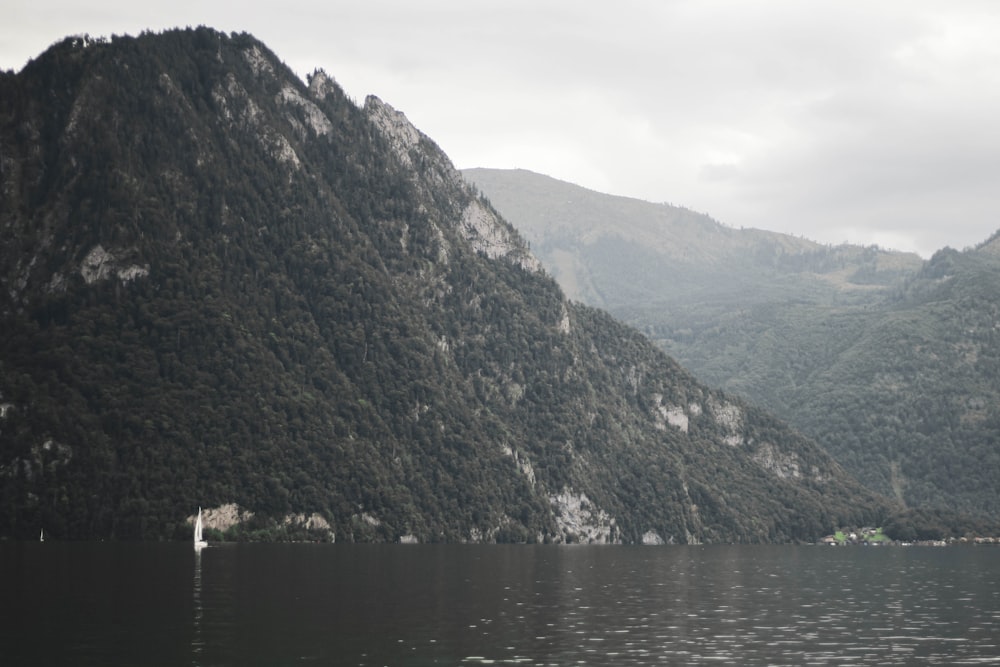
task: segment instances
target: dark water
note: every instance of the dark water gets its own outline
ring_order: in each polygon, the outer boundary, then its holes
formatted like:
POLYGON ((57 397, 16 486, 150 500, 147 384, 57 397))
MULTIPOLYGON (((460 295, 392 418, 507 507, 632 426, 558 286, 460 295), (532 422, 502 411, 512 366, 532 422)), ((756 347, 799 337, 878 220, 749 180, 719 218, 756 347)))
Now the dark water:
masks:
POLYGON ((210 547, 197 556, 187 544, 46 543, 0 543, 0 665, 461 665, 498 664, 549 665, 845 665, 1000 664, 1000 549, 987 547, 915 548, 739 547, 586 547, 369 545, 234 545, 210 547))

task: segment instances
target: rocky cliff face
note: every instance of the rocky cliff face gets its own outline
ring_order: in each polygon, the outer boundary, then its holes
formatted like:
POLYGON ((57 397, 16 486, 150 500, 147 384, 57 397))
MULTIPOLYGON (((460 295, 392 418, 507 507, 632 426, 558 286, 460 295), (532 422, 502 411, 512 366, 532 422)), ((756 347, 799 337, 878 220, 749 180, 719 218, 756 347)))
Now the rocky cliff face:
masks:
POLYGON ((570 302, 542 270, 517 232, 468 186, 439 148, 396 111, 372 96, 359 109, 322 70, 303 84, 254 38, 199 29, 84 43, 73 38, 55 46, 19 72, 0 75, 0 227, 7 237, 0 258, 0 536, 34 536, 40 524, 55 537, 154 538, 187 535, 188 518, 199 504, 218 519, 238 517, 255 536, 282 536, 291 525, 350 540, 691 542, 811 540, 840 523, 872 523, 887 505, 859 487, 813 445, 766 415, 699 384, 639 335, 602 313, 570 302))
POLYGON ((367 96, 364 106, 365 114, 388 140, 396 157, 411 170, 413 182, 424 197, 432 198, 446 192, 455 201, 463 202, 458 228, 462 236, 475 252, 482 253, 491 258, 504 258, 530 271, 540 271, 540 262, 532 255, 524 241, 508 223, 482 199, 470 196, 466 183, 449 159, 432 140, 412 125, 403 114, 374 96, 367 96))

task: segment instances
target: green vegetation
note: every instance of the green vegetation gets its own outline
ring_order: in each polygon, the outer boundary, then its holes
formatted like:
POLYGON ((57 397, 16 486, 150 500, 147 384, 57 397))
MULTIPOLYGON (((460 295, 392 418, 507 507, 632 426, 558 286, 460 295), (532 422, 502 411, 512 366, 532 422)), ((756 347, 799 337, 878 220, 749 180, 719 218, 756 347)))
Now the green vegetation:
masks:
POLYGON ((996 237, 969 251, 942 250, 926 263, 911 255, 850 246, 826 247, 777 234, 728 228, 690 211, 608 196, 521 171, 473 170, 467 173, 525 235, 567 290, 636 326, 709 386, 721 387, 777 414, 825 448, 840 464, 870 488, 912 508, 955 511, 988 521, 1000 514, 1000 333, 1000 242, 996 237))
POLYGON ((880 526, 879 528, 843 528, 839 529, 826 539, 828 542, 831 538, 835 544, 842 545, 870 545, 889 544, 893 540, 886 535, 880 526))
POLYGON ((33 538, 41 525, 52 539, 188 539, 191 511, 234 503, 253 512, 255 521, 224 536, 228 539, 311 539, 284 523, 289 514, 321 514, 339 541, 394 541, 409 534, 423 541, 546 541, 604 539, 638 542, 651 531, 665 541, 809 541, 839 525, 880 523, 892 505, 851 480, 821 449, 765 412, 701 385, 642 336, 599 311, 566 300, 552 278, 531 269, 525 244, 457 177, 451 164, 429 139, 379 125, 389 111, 375 99, 360 109, 320 71, 305 85, 256 39, 201 28, 92 43, 74 37, 54 46, 17 73, 0 74, 0 140, 4 155, 0 224, 7 239, 0 252, 0 537, 33 538))
POLYGON ((872 543, 886 543, 892 540, 884 533, 883 528, 877 528, 875 533, 866 537, 867 540, 872 543))
POLYGON ((933 510, 917 509, 894 513, 884 527, 884 534, 890 539, 902 542, 935 541, 979 537, 995 537, 1000 535, 1000 523, 995 519, 981 519, 971 518, 966 514, 945 510, 933 510))

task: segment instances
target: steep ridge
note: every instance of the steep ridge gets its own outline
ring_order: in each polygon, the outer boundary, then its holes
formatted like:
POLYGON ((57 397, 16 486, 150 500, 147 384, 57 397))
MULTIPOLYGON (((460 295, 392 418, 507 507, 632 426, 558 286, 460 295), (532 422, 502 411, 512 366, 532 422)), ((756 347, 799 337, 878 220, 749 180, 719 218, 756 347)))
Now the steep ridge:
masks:
POLYGON ((321 70, 302 83, 257 39, 200 29, 99 40, 75 36, 53 46, 19 72, 0 74, 0 226, 6 238, 0 258, 0 536, 71 538, 160 538, 187 535, 186 519, 197 505, 214 508, 210 516, 243 522, 236 533, 260 539, 311 532, 335 540, 697 542, 810 540, 842 524, 875 523, 889 511, 888 501, 863 489, 814 444, 760 410, 699 384, 642 336, 599 311, 568 301, 513 228, 468 186, 437 146, 390 106, 371 96, 361 109, 321 70))
POLYGON ((475 169, 464 172, 528 238, 541 259, 570 291, 592 304, 599 304, 642 330, 702 380, 742 396, 780 416, 820 444, 867 486, 914 508, 955 511, 990 520, 1000 515, 1000 371, 1000 340, 996 336, 1000 300, 1000 260, 996 236, 968 251, 942 250, 926 264, 913 256, 870 248, 820 246, 804 240, 729 228, 684 209, 599 194, 529 172, 475 169))

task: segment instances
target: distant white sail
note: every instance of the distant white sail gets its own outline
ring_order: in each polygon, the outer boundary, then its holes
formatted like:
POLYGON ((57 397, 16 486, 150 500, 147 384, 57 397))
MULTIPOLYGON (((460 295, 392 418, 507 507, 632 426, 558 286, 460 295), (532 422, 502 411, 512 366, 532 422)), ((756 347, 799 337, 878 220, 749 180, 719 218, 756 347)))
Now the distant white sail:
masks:
POLYGON ((194 548, 199 549, 207 546, 207 542, 203 538, 202 510, 201 510, 200 506, 194 528, 194 548))
POLYGON ((40 542, 44 542, 44 531, 42 528, 40 531, 40 542))

